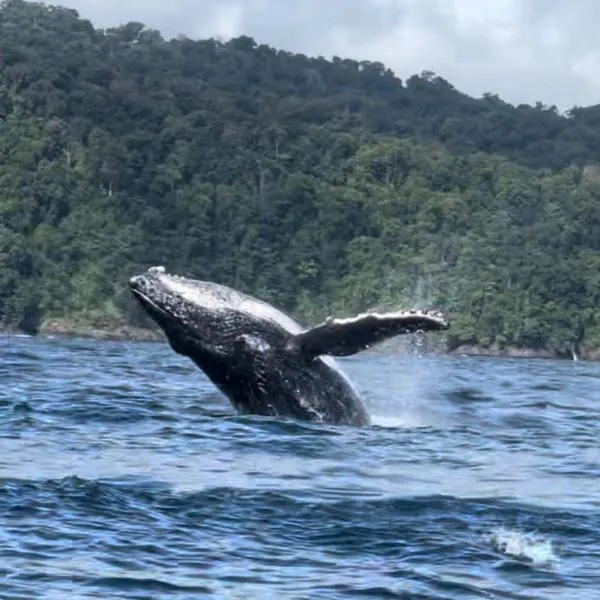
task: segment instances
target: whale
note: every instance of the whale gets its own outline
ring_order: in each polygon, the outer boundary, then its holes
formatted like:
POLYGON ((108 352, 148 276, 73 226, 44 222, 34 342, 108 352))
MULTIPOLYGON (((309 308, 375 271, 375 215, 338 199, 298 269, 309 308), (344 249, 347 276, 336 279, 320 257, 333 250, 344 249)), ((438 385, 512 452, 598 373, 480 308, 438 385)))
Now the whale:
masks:
POLYGON ((190 359, 229 400, 237 413, 296 419, 304 421, 361 427, 371 424, 370 417, 355 387, 335 361, 335 357, 351 356, 391 337, 403 334, 447 330, 451 325, 442 311, 410 309, 388 312, 365 312, 352 317, 338 318, 330 317, 317 326, 305 328, 285 313, 266 302, 221 284, 169 274, 163 266, 155 266, 129 280, 131 292, 148 315, 163 331, 173 351, 190 359))

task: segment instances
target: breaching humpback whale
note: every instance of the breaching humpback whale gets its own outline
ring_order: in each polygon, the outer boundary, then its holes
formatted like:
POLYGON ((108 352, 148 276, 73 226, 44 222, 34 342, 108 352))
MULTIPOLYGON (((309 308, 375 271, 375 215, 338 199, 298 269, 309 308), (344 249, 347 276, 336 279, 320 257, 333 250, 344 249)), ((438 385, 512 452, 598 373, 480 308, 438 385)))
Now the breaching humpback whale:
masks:
POLYGON ((348 356, 363 350, 380 341, 403 333, 449 329, 449 323, 440 312, 410 310, 382 313, 370 312, 349 318, 330 318, 316 327, 305 330, 290 317, 267 303, 220 284, 189 279, 167 273, 163 267, 153 267, 144 273, 130 279, 131 291, 153 320, 161 327, 174 351, 190 358, 229 399, 237 412, 264 415, 278 415, 316 422, 362 426, 370 424, 369 416, 352 384, 336 365, 332 356, 348 356))

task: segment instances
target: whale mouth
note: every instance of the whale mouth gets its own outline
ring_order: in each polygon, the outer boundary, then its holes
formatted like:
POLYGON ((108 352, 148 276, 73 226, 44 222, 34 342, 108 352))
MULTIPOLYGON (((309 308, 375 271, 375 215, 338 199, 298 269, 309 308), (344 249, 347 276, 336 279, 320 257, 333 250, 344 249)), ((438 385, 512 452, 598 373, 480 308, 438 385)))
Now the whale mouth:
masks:
POLYGON ((148 312, 153 313, 165 317, 172 317, 169 313, 155 302, 147 295, 138 289, 133 287, 132 286, 131 290, 133 294, 140 303, 148 312))

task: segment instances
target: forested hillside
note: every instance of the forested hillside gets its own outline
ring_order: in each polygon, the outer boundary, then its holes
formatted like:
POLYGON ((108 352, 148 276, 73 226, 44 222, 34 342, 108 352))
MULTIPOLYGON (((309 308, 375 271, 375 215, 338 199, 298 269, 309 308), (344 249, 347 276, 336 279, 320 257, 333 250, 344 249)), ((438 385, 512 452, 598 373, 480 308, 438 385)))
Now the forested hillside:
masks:
POLYGON ((559 352, 600 348, 600 166, 600 106, 574 109, 566 117, 543 105, 514 107, 491 95, 474 100, 427 72, 402 82, 380 63, 317 59, 276 50, 243 36, 225 43, 213 40, 165 39, 137 22, 101 31, 69 9, 11 0, 0 3, 0 324, 32 326, 51 317, 92 322, 104 316, 140 318, 125 286, 131 275, 153 264, 163 264, 170 270, 231 285, 267 299, 307 321, 372 307, 433 306, 446 310, 454 317, 449 343, 543 348, 559 352))

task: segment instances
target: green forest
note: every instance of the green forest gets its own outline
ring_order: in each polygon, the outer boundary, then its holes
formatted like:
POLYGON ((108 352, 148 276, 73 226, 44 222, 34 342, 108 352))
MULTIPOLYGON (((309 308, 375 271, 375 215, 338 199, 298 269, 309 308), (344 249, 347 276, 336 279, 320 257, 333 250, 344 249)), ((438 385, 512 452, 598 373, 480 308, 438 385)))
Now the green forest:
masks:
POLYGON ((102 31, 70 9, 17 0, 0 3, 0 327, 35 330, 54 319, 75 323, 147 323, 127 291, 128 277, 156 264, 183 275, 225 283, 271 302, 306 323, 370 308, 433 307, 447 311, 453 322, 446 341, 450 350, 466 345, 547 350, 563 356, 600 353, 600 106, 575 107, 565 115, 545 104, 512 106, 491 93, 477 99, 461 93, 443 78, 426 71, 402 81, 381 63, 334 58, 313 58, 276 49, 244 36, 227 41, 163 38, 159 32, 134 22, 102 31))

